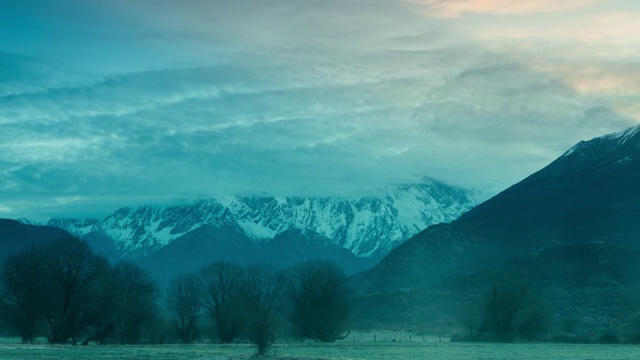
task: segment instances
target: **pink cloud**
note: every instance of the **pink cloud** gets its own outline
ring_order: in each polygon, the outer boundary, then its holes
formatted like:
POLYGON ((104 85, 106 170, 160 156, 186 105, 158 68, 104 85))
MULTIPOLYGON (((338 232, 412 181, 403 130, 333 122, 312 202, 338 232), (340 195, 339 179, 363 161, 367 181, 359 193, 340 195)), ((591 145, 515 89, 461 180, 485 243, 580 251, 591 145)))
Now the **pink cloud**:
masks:
POLYGON ((471 28, 476 38, 490 42, 498 40, 509 41, 521 48, 530 47, 540 49, 540 41, 550 44, 564 44, 564 48, 556 48, 555 51, 561 54, 568 54, 570 49, 583 48, 580 56, 618 59, 622 58, 636 59, 640 51, 640 12, 591 14, 572 21, 562 21, 554 23, 545 23, 523 26, 500 24, 490 26, 471 28))
POLYGON ((586 67, 582 68, 574 65, 572 68, 565 68, 559 72, 562 80, 576 91, 585 94, 599 94, 636 95, 640 94, 640 76, 634 68, 626 69, 612 69, 608 67, 586 67))
POLYGON ((634 124, 640 121, 640 66, 636 64, 614 65, 607 63, 584 64, 563 62, 565 63, 528 63, 532 68, 550 75, 557 81, 572 89, 577 93, 589 97, 604 100, 608 103, 611 109, 623 116, 634 120, 634 124))

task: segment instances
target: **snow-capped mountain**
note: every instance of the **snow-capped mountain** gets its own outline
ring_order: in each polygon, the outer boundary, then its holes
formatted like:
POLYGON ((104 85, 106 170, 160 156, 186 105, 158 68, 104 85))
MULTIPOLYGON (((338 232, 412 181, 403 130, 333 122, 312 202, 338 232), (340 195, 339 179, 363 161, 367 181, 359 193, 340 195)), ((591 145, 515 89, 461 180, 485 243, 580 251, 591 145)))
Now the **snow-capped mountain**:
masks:
POLYGON ((257 244, 264 244, 286 230, 295 229, 318 234, 362 257, 382 256, 408 238, 432 224, 454 220, 474 206, 474 202, 466 190, 428 179, 419 184, 405 185, 387 189, 381 196, 360 198, 236 197, 202 200, 179 206, 124 208, 102 220, 52 219, 47 225, 60 227, 81 238, 97 237, 110 238, 120 254, 137 255, 147 255, 208 224, 245 234, 257 244))

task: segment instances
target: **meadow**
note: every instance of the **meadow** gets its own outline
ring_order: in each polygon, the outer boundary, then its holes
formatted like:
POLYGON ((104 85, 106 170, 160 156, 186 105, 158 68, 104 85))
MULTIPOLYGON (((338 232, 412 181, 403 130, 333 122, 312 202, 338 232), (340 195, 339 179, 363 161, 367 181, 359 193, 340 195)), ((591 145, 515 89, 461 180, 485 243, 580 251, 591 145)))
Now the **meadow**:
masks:
MULTIPOLYGON (((382 342, 341 342, 332 344, 298 343, 274 345, 269 352, 268 359, 327 359, 354 360, 358 359, 377 360, 425 359, 436 360, 512 360, 640 360, 640 346, 629 345, 528 344, 451 343, 447 342, 408 342, 404 343, 382 342)), ((0 342, 0 360, 19 359, 49 360, 58 359, 79 359, 102 360, 130 359, 167 360, 206 359, 210 360, 249 359, 254 357, 255 347, 246 344, 228 345, 197 344, 193 345, 81 346, 35 344, 25 345, 9 341, 0 342)))

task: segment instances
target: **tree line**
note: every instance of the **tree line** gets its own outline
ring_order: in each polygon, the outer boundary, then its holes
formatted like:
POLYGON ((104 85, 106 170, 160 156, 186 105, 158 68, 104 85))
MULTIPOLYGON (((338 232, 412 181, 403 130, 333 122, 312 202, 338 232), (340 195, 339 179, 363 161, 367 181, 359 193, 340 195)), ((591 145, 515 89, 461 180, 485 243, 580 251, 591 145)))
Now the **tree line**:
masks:
POLYGON ((265 264, 244 266, 232 263, 216 262, 194 272, 182 275, 170 281, 166 291, 162 291, 148 272, 127 260, 112 265, 104 258, 93 253, 88 244, 75 238, 66 238, 29 248, 8 257, 2 264, 0 270, 0 320, 26 343, 43 336, 52 344, 60 344, 84 342, 128 344, 171 341, 174 337, 187 344, 207 336, 216 342, 250 341, 257 346, 259 354, 264 354, 269 346, 277 340, 280 334, 299 339, 330 342, 347 336, 349 323, 349 289, 344 271, 333 262, 314 260, 284 270, 265 264))
POLYGON ((283 330, 288 335, 298 339, 307 339, 323 342, 332 342, 348 336, 349 312, 347 279, 342 269, 333 262, 313 260, 282 271, 267 265, 254 265, 243 267, 236 264, 219 262, 209 265, 197 272, 178 277, 170 283, 167 294, 167 305, 176 316, 178 333, 186 344, 199 338, 201 319, 208 317, 213 327, 212 338, 222 343, 227 343, 239 338, 247 339, 257 345, 261 355, 283 330))

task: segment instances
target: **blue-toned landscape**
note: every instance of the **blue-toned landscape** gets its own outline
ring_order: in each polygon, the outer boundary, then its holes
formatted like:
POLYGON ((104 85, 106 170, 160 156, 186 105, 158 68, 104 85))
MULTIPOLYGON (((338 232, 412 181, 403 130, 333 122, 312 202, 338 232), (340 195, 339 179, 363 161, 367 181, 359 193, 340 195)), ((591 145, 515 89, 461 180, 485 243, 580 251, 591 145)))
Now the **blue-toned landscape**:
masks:
POLYGON ((185 359, 189 358, 378 359, 635 359, 640 352, 640 6, 635 0, 307 0, 180 0, 85 1, 75 0, 25 0, 0 3, 0 358, 185 359))

